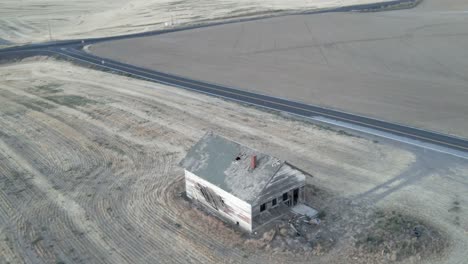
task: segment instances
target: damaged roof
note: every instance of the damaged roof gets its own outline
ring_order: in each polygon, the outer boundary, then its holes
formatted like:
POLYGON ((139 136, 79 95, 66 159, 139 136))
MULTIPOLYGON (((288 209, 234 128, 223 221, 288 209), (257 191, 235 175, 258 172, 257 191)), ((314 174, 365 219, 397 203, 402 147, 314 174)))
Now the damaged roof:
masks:
MULTIPOLYGON (((245 201, 251 203, 256 200, 271 180, 286 163, 285 161, 279 159, 250 148, 210 132, 209 132, 188 151, 186 157, 179 163, 182 167, 201 178, 245 201), (250 168, 252 156, 256 156, 256 164, 255 169, 250 168)), ((304 174, 300 171, 294 169, 289 170, 292 177, 301 180, 305 179, 304 174)))

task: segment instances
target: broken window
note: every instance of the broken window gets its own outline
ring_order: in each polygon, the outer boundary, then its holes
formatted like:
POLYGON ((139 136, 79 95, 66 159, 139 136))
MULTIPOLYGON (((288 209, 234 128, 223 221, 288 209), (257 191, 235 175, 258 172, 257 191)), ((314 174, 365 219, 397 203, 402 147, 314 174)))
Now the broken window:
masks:
POLYGON ((261 205, 260 208, 260 212, 262 212, 266 210, 266 203, 265 203, 261 205))
POLYGON ((288 193, 287 192, 283 194, 283 201, 287 201, 288 199, 288 193))
POLYGON ((272 201, 272 206, 276 206, 277 204, 277 200, 275 197, 272 201))

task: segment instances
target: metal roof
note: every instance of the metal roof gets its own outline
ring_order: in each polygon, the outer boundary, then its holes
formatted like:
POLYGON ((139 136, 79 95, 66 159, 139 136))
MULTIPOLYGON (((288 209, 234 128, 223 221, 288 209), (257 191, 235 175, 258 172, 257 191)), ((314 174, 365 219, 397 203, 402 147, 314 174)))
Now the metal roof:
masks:
POLYGON ((258 197, 285 162, 279 159, 250 148, 210 132, 209 132, 188 151, 186 156, 180 163, 181 166, 199 177, 245 201, 251 203, 258 197), (250 170, 251 156, 256 155, 256 168, 250 170))

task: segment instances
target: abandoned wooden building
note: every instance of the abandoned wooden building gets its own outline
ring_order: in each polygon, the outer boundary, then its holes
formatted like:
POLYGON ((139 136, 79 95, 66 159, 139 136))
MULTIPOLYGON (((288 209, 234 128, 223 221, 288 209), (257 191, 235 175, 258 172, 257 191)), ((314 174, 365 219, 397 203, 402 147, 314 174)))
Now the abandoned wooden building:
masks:
POLYGON ((199 203, 226 221, 238 226, 245 231, 251 232, 264 224, 280 216, 304 200, 304 190, 306 173, 296 168, 290 164, 277 158, 262 153, 233 141, 209 132, 192 147, 180 164, 185 170, 185 181, 187 197, 199 203))

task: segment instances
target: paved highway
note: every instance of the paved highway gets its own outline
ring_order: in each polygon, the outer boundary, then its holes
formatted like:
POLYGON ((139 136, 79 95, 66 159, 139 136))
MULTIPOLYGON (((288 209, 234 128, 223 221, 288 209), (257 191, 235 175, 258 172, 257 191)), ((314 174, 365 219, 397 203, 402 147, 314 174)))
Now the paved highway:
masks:
POLYGON ((468 140, 452 136, 375 119, 359 115, 298 102, 238 89, 232 88, 152 70, 146 69, 96 56, 83 51, 83 46, 89 44, 117 39, 146 35, 167 33, 182 29, 176 29, 126 36, 97 39, 91 39, 83 41, 64 41, 18 47, 0 50, 0 61, 8 61, 21 58, 40 55, 51 56, 69 60, 85 66, 92 66, 97 69, 119 73, 151 81, 215 96, 264 108, 281 111, 303 117, 322 117, 366 128, 374 129, 414 140, 460 151, 468 152, 468 140))

